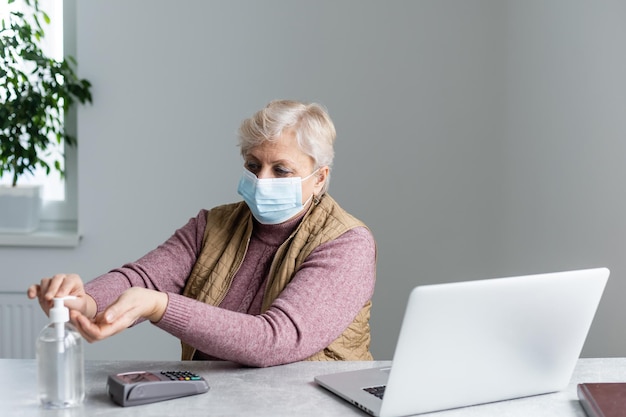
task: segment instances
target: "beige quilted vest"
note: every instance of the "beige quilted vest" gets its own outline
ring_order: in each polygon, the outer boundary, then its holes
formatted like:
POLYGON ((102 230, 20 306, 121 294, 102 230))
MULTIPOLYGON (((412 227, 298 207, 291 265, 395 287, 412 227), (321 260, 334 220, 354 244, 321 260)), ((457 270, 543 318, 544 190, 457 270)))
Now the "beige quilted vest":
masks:
MULTIPOLYGON (((207 226, 201 252, 191 273, 183 293, 186 296, 216 306, 220 304, 229 289, 234 276, 244 258, 253 225, 251 213, 244 202, 218 206, 207 213, 207 226)), ((300 265, 315 248, 324 243, 334 239, 352 228, 365 225, 342 209, 328 194, 313 204, 296 230, 279 248, 270 267, 269 277, 262 304, 262 312, 266 311, 290 281, 300 265)), ((368 301, 345 331, 327 347, 306 360, 373 360, 369 350, 370 342, 370 333, 369 322, 371 301, 368 301)), ((192 360, 196 349, 182 342, 182 360, 192 360)))

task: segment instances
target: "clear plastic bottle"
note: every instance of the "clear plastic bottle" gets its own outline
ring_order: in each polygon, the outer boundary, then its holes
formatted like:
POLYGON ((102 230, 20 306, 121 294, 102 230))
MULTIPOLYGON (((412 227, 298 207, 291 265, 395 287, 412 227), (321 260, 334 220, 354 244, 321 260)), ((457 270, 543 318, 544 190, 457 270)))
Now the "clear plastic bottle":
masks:
POLYGON ((64 299, 68 299, 73 297, 54 298, 54 306, 49 312, 50 323, 43 328, 37 340, 38 383, 39 400, 44 408, 64 408, 76 406, 82 403, 85 394, 83 345, 82 338, 78 332, 69 321, 69 310, 64 305, 64 299))

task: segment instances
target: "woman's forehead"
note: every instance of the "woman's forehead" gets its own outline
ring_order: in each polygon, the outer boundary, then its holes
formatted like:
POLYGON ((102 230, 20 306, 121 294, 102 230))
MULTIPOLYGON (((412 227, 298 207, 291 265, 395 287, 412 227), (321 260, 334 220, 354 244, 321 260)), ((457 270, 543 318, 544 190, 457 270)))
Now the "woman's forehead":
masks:
POLYGON ((284 161, 289 161, 296 164, 300 164, 309 161, 313 159, 301 149, 294 134, 290 134, 286 132, 276 138, 271 140, 265 140, 260 144, 251 148, 248 152, 247 157, 251 157, 269 163, 284 161))

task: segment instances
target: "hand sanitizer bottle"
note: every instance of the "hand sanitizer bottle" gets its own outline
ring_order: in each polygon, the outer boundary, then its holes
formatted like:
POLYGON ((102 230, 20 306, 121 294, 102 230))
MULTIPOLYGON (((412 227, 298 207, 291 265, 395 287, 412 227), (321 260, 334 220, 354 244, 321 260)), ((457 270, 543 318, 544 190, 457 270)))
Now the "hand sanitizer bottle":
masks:
POLYGON ((50 323, 43 328, 37 340, 38 383, 39 399, 44 408, 66 408, 78 405, 83 401, 85 393, 84 374, 84 362, 82 338, 78 332, 69 321, 69 310, 64 304, 64 299, 76 298, 72 296, 53 299, 54 304, 49 313, 50 323))

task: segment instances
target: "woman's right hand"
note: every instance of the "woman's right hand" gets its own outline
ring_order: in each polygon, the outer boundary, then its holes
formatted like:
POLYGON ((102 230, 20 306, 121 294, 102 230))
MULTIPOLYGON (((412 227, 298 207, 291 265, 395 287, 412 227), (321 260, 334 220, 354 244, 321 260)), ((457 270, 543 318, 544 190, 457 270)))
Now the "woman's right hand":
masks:
POLYGON ((52 277, 42 279, 40 283, 32 285, 28 288, 27 293, 28 298, 33 299, 38 298, 39 303, 44 312, 48 315, 53 305, 53 298, 71 295, 76 297, 76 299, 65 300, 65 304, 69 309, 76 310, 88 318, 92 318, 96 315, 97 307, 95 300, 84 291, 84 285, 79 275, 75 274, 57 274, 52 277))

